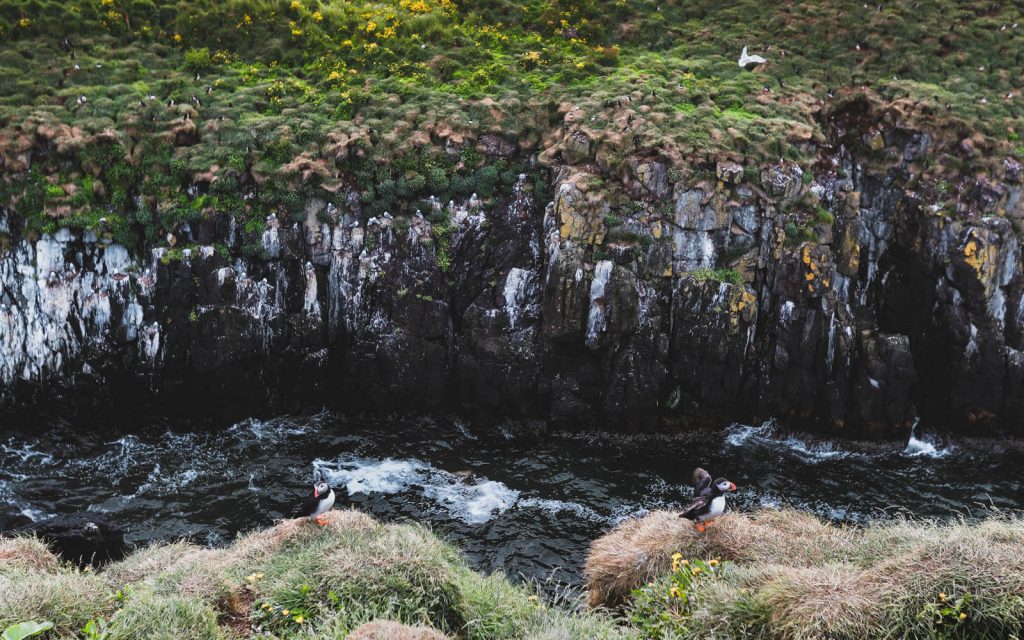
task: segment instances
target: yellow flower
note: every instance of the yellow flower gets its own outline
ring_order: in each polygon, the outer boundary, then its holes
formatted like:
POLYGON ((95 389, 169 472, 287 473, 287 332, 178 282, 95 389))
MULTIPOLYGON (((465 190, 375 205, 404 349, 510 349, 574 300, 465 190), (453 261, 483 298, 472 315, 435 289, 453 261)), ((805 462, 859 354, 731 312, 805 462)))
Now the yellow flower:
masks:
POLYGON ((713 559, 709 561, 708 564, 713 567, 719 565, 719 561, 717 559, 713 559))
POLYGON ((297 37, 302 35, 303 31, 302 30, 297 28, 294 28, 290 31, 292 35, 297 37))
POLYGON ((261 606, 262 609, 266 610, 270 610, 271 608, 271 606, 267 603, 263 603, 261 606))
POLYGON ((323 16, 321 12, 317 11, 316 11, 312 14, 312 18, 317 22, 322 22, 323 20, 323 16))
POLYGON ((19 26, 23 28, 28 27, 30 24, 30 19, 26 17, 22 17, 18 22, 19 26))
POLYGON ((282 616, 288 616, 290 615, 290 611, 289 609, 285 609, 281 611, 282 616))
POLYGON ((266 575, 262 572, 257 572, 256 575, 257 579, 263 579, 265 576, 266 575))
POLYGON ((242 20, 244 24, 248 25, 252 23, 252 17, 248 14, 243 15, 243 20, 242 20))
POLYGON ((689 566, 690 564, 689 560, 682 560, 682 563, 680 563, 684 566, 689 566))
POLYGON ((699 567, 693 567, 692 570, 692 574, 696 576, 702 572, 702 569, 699 567))
POLYGON ((418 0, 409 5, 409 10, 414 13, 427 13, 430 9, 426 2, 422 0, 418 0))
POLYGON ((672 554, 671 558, 674 560, 679 560, 683 557, 681 553, 679 552, 675 552, 677 553, 672 554))
POLYGON ((673 586, 670 590, 670 596, 677 598, 680 597, 680 594, 678 586, 673 586))
POLYGON ((943 592, 939 594, 939 599, 944 602, 947 600, 947 594, 946 594, 943 592))
POLYGON ((172 36, 173 41, 176 43, 181 43, 182 41, 182 37, 180 34, 176 33, 172 36))
POLYGON ((293 10, 298 11, 302 9, 302 4, 298 1, 300 0, 292 0, 290 4, 290 8, 293 10))
POLYGON ((959 620, 964 620, 968 617, 966 613, 960 613, 958 617, 959 620))
POLYGON ((294 621, 298 624, 303 624, 304 620, 303 616, 300 615, 296 617, 295 616, 294 621))
POLYGON ((376 31, 377 26, 376 22, 371 20, 366 25, 364 30, 368 33, 372 33, 375 29, 376 31))
POLYGON ((528 595, 528 600, 532 602, 536 602, 539 599, 537 595, 530 595, 529 597, 528 595))

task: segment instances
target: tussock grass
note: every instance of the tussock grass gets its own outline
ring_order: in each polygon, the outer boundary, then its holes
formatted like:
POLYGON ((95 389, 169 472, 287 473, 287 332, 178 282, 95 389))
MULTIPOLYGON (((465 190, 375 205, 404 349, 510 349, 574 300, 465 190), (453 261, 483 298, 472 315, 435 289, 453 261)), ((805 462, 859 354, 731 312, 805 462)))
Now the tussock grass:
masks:
POLYGON ((370 622, 362 625, 347 636, 346 640, 445 640, 448 636, 427 627, 405 625, 396 622, 383 620, 370 622))
POLYGON ((24 571, 11 571, 0 573, 0 629, 27 620, 48 620, 54 623, 54 633, 60 637, 73 637, 90 619, 108 614, 113 611, 108 598, 110 589, 103 579, 98 576, 67 568, 52 572, 24 571))
POLYGON ((59 561, 44 542, 35 537, 19 537, 15 538, 0 538, 0 574, 29 570, 48 572, 56 571, 59 567, 59 561))
POLYGON ((995 517, 976 524, 967 521, 939 522, 896 519, 860 528, 831 525, 807 514, 788 509, 725 515, 702 536, 690 524, 667 512, 655 512, 642 519, 628 522, 593 543, 586 567, 590 606, 618 606, 628 599, 631 590, 671 572, 673 552, 691 558, 728 561, 715 580, 697 581, 690 595, 692 614, 676 632, 692 638, 715 636, 797 639, 824 638, 921 638, 944 637, 1007 638, 1024 632, 1024 521, 1015 516, 995 517))
POLYGON ((160 639, 216 640, 241 637, 330 639, 355 638, 433 639, 455 637, 476 640, 622 638, 633 636, 604 614, 545 604, 524 587, 513 585, 501 575, 486 576, 471 570, 456 550, 419 525, 383 524, 360 512, 335 510, 327 514, 328 524, 322 528, 305 519, 287 520, 267 529, 243 535, 229 547, 211 550, 180 541, 144 548, 94 574, 63 565, 37 540, 23 538, 0 541, 0 552, 6 560, 0 573, 0 628, 31 618, 55 622, 55 638, 79 638, 82 628, 92 621, 107 632, 109 640, 160 639))

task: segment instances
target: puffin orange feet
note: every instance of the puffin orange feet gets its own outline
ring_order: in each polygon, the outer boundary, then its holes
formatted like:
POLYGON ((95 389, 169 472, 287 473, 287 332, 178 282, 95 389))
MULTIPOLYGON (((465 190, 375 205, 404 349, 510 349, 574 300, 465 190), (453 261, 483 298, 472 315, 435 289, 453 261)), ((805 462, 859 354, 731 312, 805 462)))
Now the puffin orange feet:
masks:
POLYGON ((704 533, 707 525, 703 522, 699 522, 695 524, 695 529, 700 533, 704 533))
POLYGON ((323 514, 316 516, 315 521, 319 526, 323 527, 327 525, 328 523, 326 518, 326 514, 323 514))

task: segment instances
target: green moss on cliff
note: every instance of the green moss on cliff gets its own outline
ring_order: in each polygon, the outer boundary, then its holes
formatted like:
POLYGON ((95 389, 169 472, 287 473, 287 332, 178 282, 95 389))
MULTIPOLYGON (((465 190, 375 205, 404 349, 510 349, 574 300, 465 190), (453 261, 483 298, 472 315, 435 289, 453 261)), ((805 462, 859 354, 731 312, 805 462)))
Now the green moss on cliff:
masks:
POLYGON ((824 137, 823 114, 861 95, 881 109, 870 118, 910 126, 924 121, 936 137, 931 153, 958 156, 953 168, 998 168, 999 158, 1019 152, 1024 35, 1019 8, 1006 4, 889 2, 879 6, 835 0, 819 3, 601 1, 405 0, 341 2, 245 0, 178 3, 146 0, 0 0, 0 148, 5 159, 2 197, 38 232, 61 224, 93 229, 106 216, 108 232, 123 241, 153 242, 180 224, 219 209, 246 223, 274 214, 305 220, 304 201, 350 189, 359 193, 367 215, 408 213, 426 206, 425 198, 496 197, 507 194, 527 158, 537 152, 541 164, 594 162, 609 176, 623 172, 632 157, 657 155, 680 171, 724 157, 756 163, 784 157, 805 163, 824 137), (769 59, 757 72, 744 71, 735 62, 743 45, 769 59), (210 200, 178 195, 195 182, 210 200))

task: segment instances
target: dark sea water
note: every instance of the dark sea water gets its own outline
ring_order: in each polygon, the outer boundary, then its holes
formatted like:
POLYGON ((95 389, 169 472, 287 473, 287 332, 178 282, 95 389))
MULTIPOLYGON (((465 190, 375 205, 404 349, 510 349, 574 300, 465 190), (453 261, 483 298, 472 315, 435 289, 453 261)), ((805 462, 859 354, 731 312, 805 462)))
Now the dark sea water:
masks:
POLYGON ((67 443, 40 426, 30 435, 0 434, 0 504, 13 505, 34 519, 79 511, 98 511, 127 529, 129 541, 137 543, 186 537, 201 544, 226 545, 238 532, 265 526, 288 514, 318 472, 333 485, 345 485, 352 496, 347 503, 385 520, 425 522, 464 551, 473 566, 486 571, 503 571, 511 577, 576 585, 589 542, 620 521, 660 508, 675 508, 689 499, 689 473, 697 464, 740 485, 729 505, 740 510, 788 504, 838 521, 861 522, 902 513, 925 517, 983 517, 994 509, 1024 509, 1024 443, 980 440, 938 444, 924 436, 907 443, 875 444, 815 441, 779 434, 771 422, 758 426, 735 425, 722 432, 657 437, 593 436, 565 433, 541 434, 521 425, 481 430, 454 418, 352 418, 324 412, 313 416, 244 421, 220 431, 190 431, 188 425, 153 422, 133 427, 131 434, 67 443))

